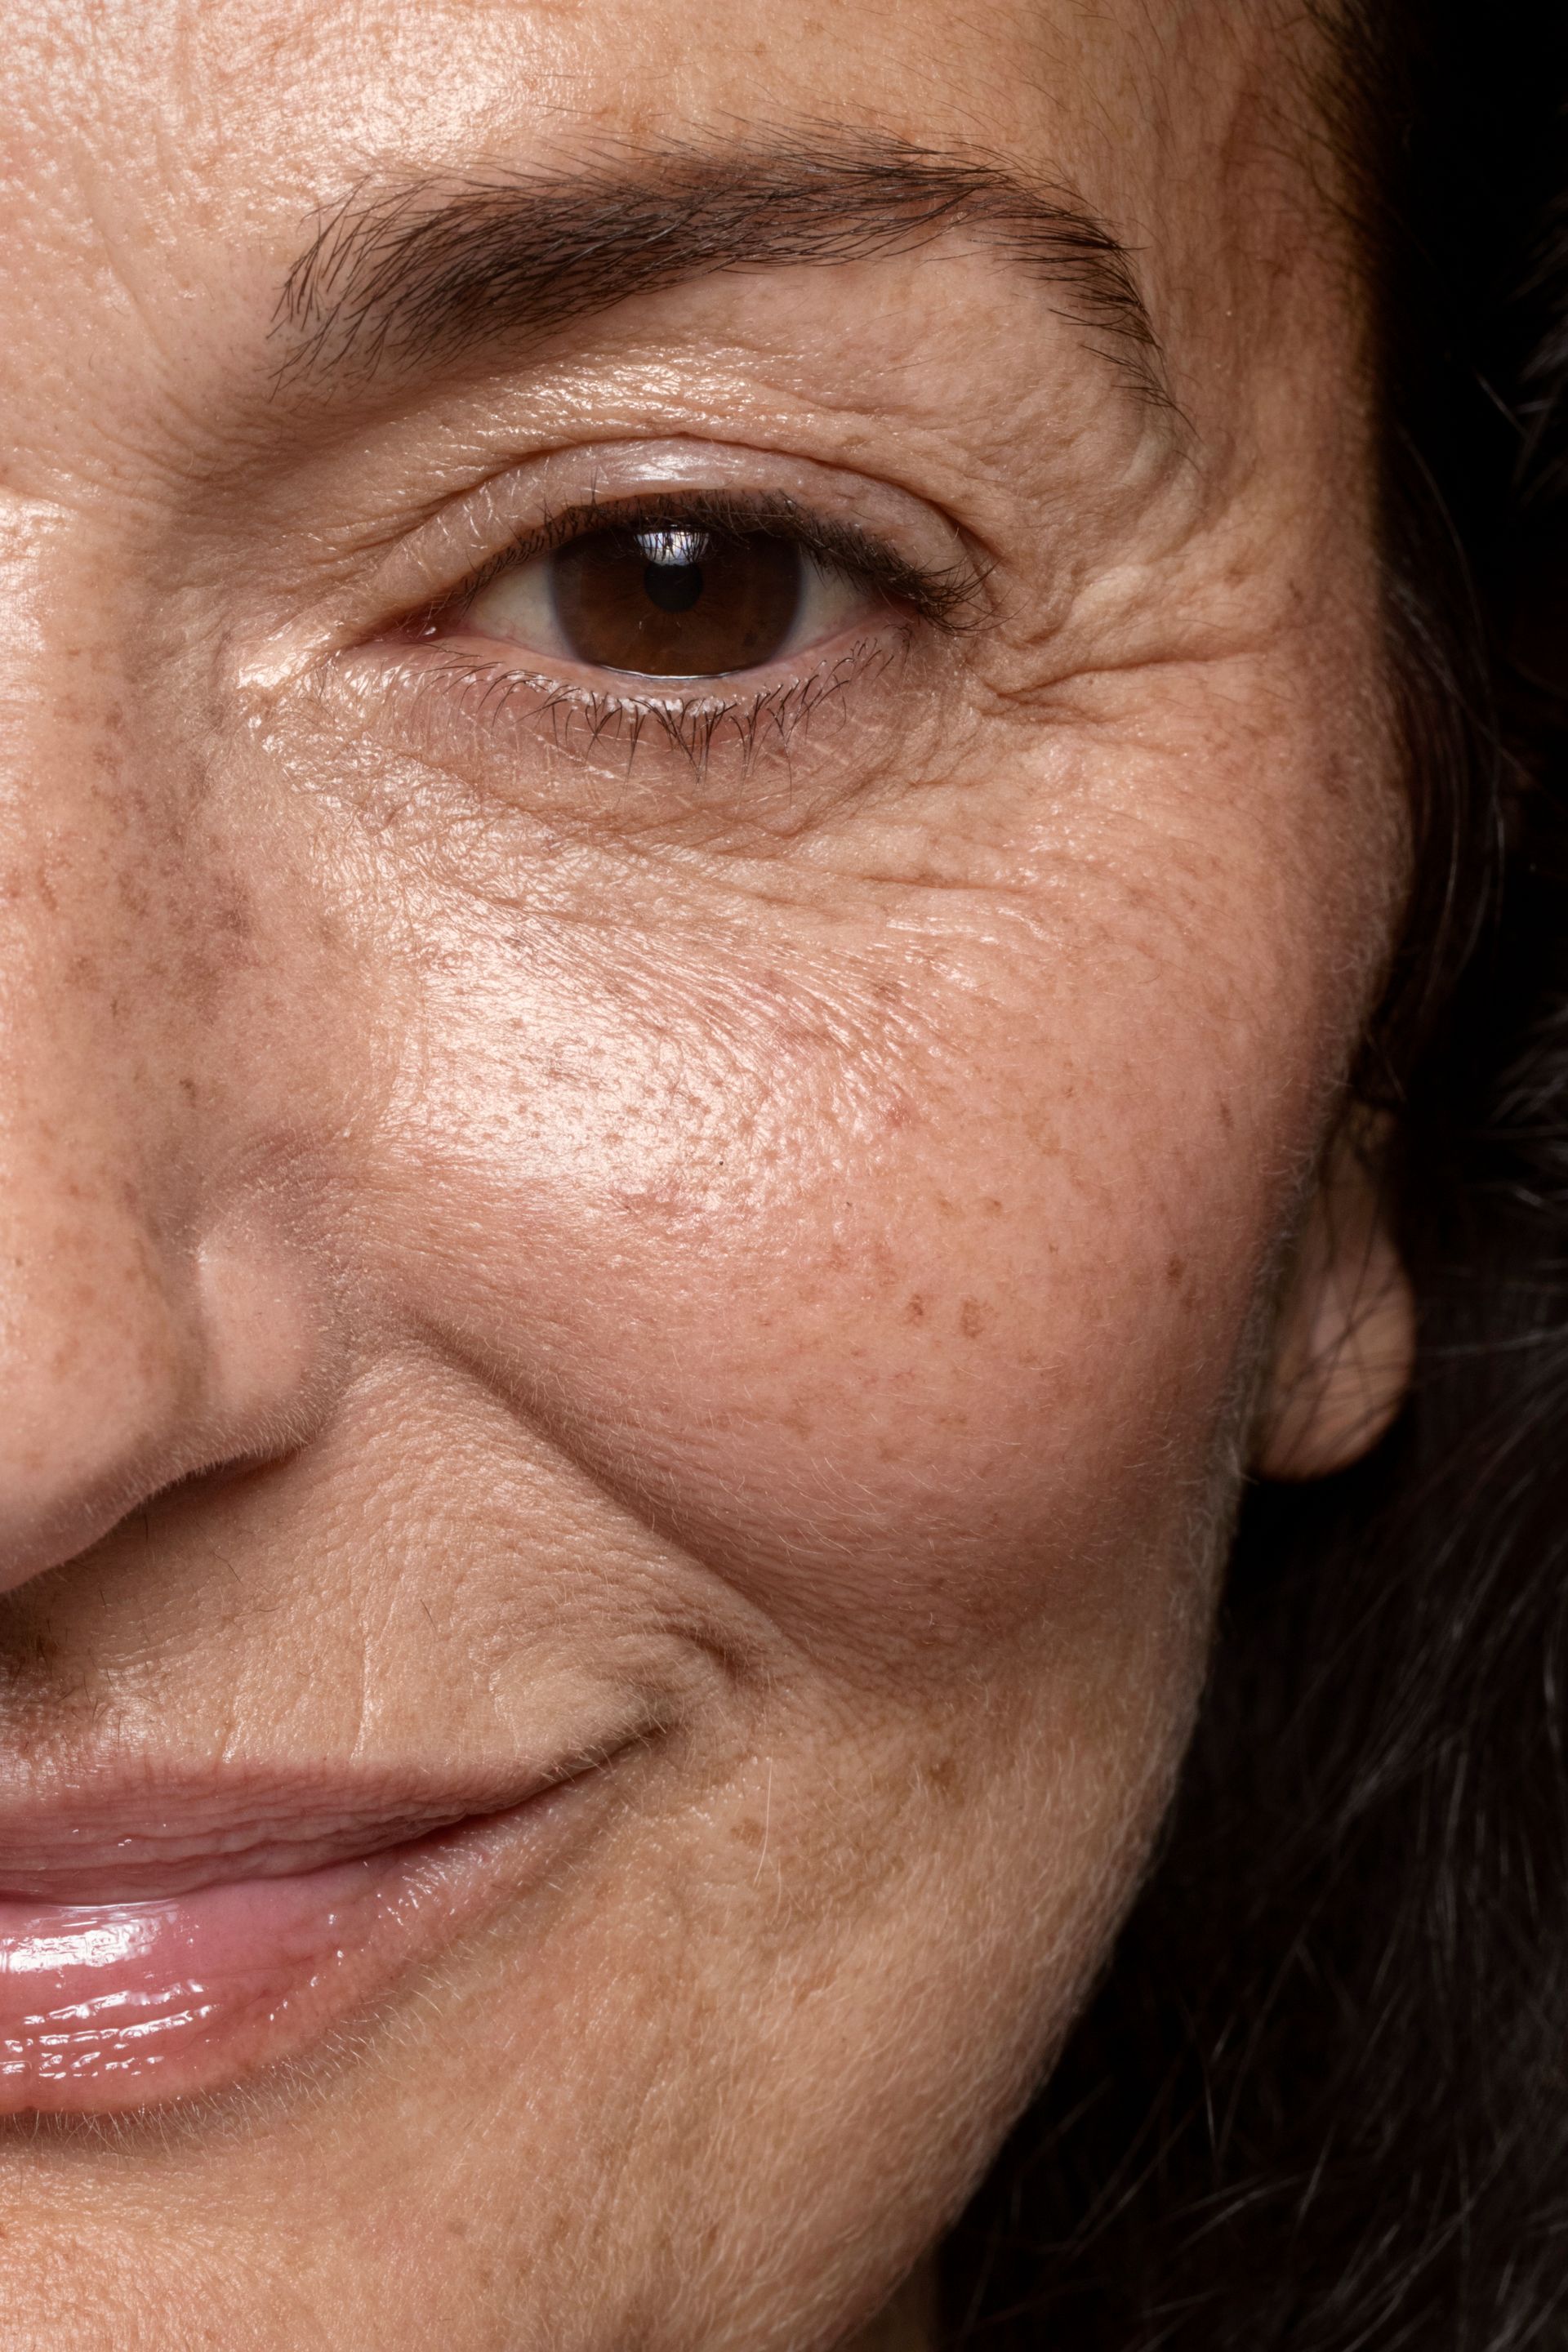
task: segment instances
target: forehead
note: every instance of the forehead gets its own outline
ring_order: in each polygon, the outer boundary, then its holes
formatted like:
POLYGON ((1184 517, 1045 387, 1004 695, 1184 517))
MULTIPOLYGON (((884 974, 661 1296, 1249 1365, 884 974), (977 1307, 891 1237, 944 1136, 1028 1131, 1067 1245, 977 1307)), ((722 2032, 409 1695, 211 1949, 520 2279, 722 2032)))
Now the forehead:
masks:
POLYGON ((498 164, 567 166, 616 141, 732 140, 757 128, 867 125, 902 140, 994 154, 1085 200, 1131 247, 1163 332, 1190 333, 1225 307, 1190 301, 1192 284, 1237 271, 1260 217, 1255 179, 1278 169, 1278 121, 1251 137, 1298 83, 1298 64, 1269 8, 1215 0, 1152 8, 1142 0, 1087 8, 1075 0, 991 0, 962 12, 939 0, 865 0, 798 12, 759 0, 428 0, 322 8, 313 0, 37 0, 11 16, 0 69, 8 160, 0 193, 13 321, 44 321, 56 349, 102 353, 119 327, 166 354, 177 374, 196 340, 250 335, 323 215, 360 187, 498 164))

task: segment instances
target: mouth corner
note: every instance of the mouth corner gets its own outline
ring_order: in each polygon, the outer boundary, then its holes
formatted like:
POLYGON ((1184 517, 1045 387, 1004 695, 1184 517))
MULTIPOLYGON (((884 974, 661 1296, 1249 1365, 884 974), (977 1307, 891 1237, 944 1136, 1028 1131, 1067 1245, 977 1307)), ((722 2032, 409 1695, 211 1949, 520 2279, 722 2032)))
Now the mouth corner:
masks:
POLYGON ((220 2090, 299 2053, 353 2013, 392 1993, 403 1977, 488 1915, 525 1895, 571 1837, 581 1811, 569 1797, 647 1737, 641 1730, 536 1769, 436 1782, 405 1775, 233 1775, 149 1782, 87 1785, 69 1804, 0 1806, 0 2113, 116 2114, 220 2090))

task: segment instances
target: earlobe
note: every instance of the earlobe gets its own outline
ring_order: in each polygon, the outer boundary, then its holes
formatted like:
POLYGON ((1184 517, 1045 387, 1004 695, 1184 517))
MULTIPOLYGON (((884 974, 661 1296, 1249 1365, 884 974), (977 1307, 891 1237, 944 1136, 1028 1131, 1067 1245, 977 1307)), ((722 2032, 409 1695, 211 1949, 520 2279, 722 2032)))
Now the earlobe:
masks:
POLYGON ((1262 1477, 1291 1481, 1317 1478, 1348 1466, 1371 1450, 1395 1418, 1410 1386, 1415 1346, 1415 1308, 1411 1286, 1390 1229, 1382 1151, 1370 1149, 1367 1129, 1349 1130, 1331 1151, 1297 1249, 1277 1322, 1271 1370, 1264 1390, 1252 1466, 1262 1477))

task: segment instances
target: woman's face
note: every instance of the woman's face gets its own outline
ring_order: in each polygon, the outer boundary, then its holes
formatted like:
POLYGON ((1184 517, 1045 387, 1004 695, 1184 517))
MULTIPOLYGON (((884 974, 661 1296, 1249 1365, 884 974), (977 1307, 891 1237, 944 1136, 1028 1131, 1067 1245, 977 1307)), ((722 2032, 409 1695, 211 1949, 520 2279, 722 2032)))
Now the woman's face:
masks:
MULTIPOLYGON (((868 2319, 960 2201, 1073 2014, 1134 1885, 1191 1722, 1229 1512, 1270 1405, 1269 1363, 1334 1337, 1344 1266, 1295 1239, 1393 924, 1404 852, 1383 695, 1352 276, 1309 119, 1313 58, 1249 0, 780 8, 738 0, 433 0, 318 8, 302 0, 68 0, 12 14, 3 55, 0 766, 0 2102, 6 2342, 565 2352, 826 2347, 868 2319)), ((1321 1467, 1360 1441, 1330 1381, 1274 1446, 1321 1467)))

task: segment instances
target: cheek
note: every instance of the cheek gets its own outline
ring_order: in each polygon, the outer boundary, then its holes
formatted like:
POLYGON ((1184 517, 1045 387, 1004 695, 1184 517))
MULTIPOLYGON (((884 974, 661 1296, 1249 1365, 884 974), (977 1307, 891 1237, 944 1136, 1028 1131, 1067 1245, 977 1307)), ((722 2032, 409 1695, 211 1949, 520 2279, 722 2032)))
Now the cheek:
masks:
POLYGON ((704 956, 677 940, 618 947, 614 967, 578 934, 568 956, 467 960, 428 1008, 418 1087, 400 1107, 381 1184, 385 1237, 422 1317, 596 1482, 808 1643, 900 1653, 908 1643, 994 1643, 1026 1616, 1103 1612, 1109 1591, 1169 1556, 1208 1485, 1244 1330, 1278 1221, 1280 1143, 1309 1111, 1273 1029, 1298 1011, 1286 1001, 1216 1024, 1214 982, 1119 963, 1103 938, 1091 954, 1033 934, 1005 949, 981 936, 922 952, 890 944, 704 956))

